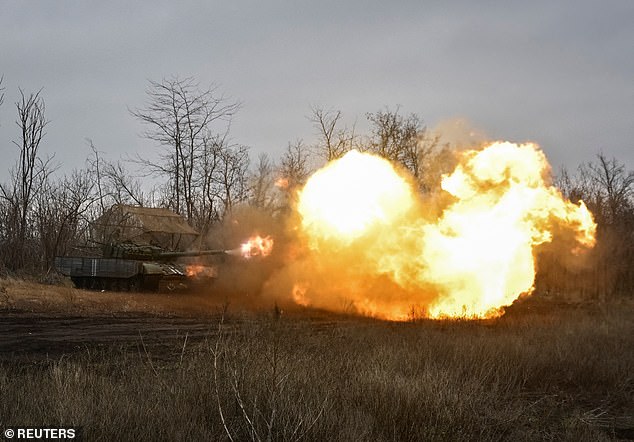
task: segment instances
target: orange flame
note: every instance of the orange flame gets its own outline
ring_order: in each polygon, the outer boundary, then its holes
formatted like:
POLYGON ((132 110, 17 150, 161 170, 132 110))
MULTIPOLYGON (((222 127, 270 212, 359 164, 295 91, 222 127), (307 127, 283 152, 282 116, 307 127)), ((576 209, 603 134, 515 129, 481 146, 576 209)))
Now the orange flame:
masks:
POLYGON ((242 256, 247 259, 253 257, 257 256, 261 256, 265 257, 271 254, 273 247, 274 241, 270 236, 262 237, 257 235, 252 237, 247 241, 241 245, 240 250, 242 256))
POLYGON ((217 270, 213 267, 211 267, 199 264, 190 264, 185 267, 185 272, 188 277, 217 277, 217 270))
POLYGON ((289 182, 288 178, 282 177, 281 177, 277 179, 274 184, 275 186, 281 189, 287 189, 289 186, 289 182))
POLYGON ((532 292, 535 278, 534 246, 553 240, 554 231, 571 231, 580 247, 594 246, 596 227, 591 214, 582 202, 577 205, 565 200, 557 189, 546 182, 549 168, 545 155, 536 145, 496 142, 482 149, 463 152, 457 169, 442 178, 442 190, 435 200, 439 207, 427 206, 406 179, 399 175, 390 163, 378 157, 353 151, 315 173, 300 192, 298 206, 301 219, 300 230, 308 246, 306 262, 295 264, 294 274, 302 264, 313 279, 310 291, 293 289, 292 293, 297 303, 340 310, 342 305, 351 306, 358 312, 387 319, 406 320, 414 308, 431 317, 492 317, 501 314, 501 307, 509 305, 521 295, 532 292))
POLYGON ((308 287, 306 284, 300 283, 295 283, 292 289, 292 297, 296 304, 304 307, 309 306, 310 302, 306 295, 308 287))

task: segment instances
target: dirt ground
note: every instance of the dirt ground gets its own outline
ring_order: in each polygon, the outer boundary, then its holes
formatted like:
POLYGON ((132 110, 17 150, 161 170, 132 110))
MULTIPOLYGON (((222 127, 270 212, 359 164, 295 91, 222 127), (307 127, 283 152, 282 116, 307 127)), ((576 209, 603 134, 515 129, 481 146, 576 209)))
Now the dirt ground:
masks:
POLYGON ((161 354, 161 347, 173 349, 178 343, 199 341, 213 335, 226 303, 226 299, 206 294, 106 292, 79 290, 67 284, 59 286, 41 284, 14 279, 0 279, 0 360, 16 360, 35 361, 48 358, 57 358, 66 353, 105 345, 142 346, 144 352, 149 348, 156 354, 161 354))
MULTIPOLYGON (((274 306, 245 306, 252 304, 229 294, 217 294, 211 287, 207 292, 191 293, 151 293, 95 291, 75 289, 70 282, 59 285, 48 285, 11 278, 0 279, 0 361, 13 361, 36 362, 49 359, 58 359, 65 354, 115 345, 141 352, 149 352, 156 358, 171 358, 176 354, 175 349, 207 339, 214 339, 220 320, 224 320, 224 326, 238 327, 245 322, 277 313, 274 306)), ((317 329, 325 327, 337 319, 330 315, 318 312, 307 314, 302 313, 302 318, 315 324, 317 329)))

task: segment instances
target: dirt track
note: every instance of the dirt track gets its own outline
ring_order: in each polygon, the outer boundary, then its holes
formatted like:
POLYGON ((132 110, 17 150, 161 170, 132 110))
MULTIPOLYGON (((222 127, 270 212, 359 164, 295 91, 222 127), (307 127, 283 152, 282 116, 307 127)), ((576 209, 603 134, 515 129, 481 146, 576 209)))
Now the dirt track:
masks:
POLYGON ((149 349, 161 356, 170 356, 185 342, 192 343, 212 335, 217 328, 223 300, 204 295, 175 294, 97 292, 78 290, 68 286, 53 286, 13 279, 0 279, 0 361, 34 361, 50 358, 58 358, 63 354, 110 345, 149 349))
MULTIPOLYGON (((213 294, 102 292, 80 290, 67 286, 54 286, 9 279, 0 279, 0 361, 15 361, 34 362, 50 359, 58 359, 66 354, 113 346, 126 348, 143 353, 147 351, 154 357, 169 359, 179 356, 185 343, 188 347, 207 338, 214 339, 225 307, 230 309, 223 328, 238 327, 254 318, 269 315, 274 311, 268 306, 264 308, 248 308, 234 298, 227 298, 213 294)), ((302 316, 316 323, 317 328, 328 327, 333 320, 332 315, 317 315, 302 316)))
POLYGON ((186 337, 189 342, 196 342, 213 335, 218 323, 211 318, 176 318, 152 316, 141 314, 134 314, 111 316, 75 316, 40 314, 35 314, 28 312, 0 312, 0 360, 39 360, 43 358, 56 358, 63 354, 104 345, 138 346, 150 348, 156 353, 164 353, 170 352, 183 343, 186 337))

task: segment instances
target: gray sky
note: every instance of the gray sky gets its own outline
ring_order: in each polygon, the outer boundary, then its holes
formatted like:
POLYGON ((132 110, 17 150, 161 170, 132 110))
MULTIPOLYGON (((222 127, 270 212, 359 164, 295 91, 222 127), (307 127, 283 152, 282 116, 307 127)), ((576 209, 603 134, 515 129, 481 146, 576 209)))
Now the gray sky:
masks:
POLYGON ((108 1, 0 1, 0 74, 4 74, 5 102, 0 109, 0 178, 3 182, 18 153, 11 141, 18 139, 15 104, 20 86, 27 93, 42 88, 49 125, 42 147, 64 165, 63 170, 81 166, 89 151, 85 139, 90 138, 112 161, 127 152, 150 156, 157 149, 140 136, 144 128, 127 110, 144 106, 147 79, 157 80, 174 75, 195 77, 203 85, 213 84, 243 104, 231 127, 232 141, 251 146, 254 160, 260 151, 277 158, 289 142, 301 138, 310 144, 315 132, 307 118, 311 105, 342 110, 348 124, 356 122, 360 133, 366 126, 364 113, 400 105, 402 113, 416 112, 430 128, 452 118, 466 118, 492 138, 514 141, 535 141, 543 147, 555 168, 563 164, 573 168, 601 151, 634 169, 634 0, 522 1, 249 1, 108 1))

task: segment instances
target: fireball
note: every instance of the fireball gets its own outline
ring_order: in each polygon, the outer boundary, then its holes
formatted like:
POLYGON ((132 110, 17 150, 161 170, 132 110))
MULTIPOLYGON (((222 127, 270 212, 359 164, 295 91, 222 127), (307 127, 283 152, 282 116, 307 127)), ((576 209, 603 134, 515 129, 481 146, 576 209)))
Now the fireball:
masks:
POLYGON ((387 160, 372 155, 352 151, 318 171, 309 179, 299 195, 298 209, 301 219, 300 231, 308 246, 308 257, 301 265, 306 267, 305 283, 292 289, 292 296, 298 304, 341 310, 343 305, 352 306, 358 312, 382 318, 400 320, 408 318, 413 310, 423 311, 430 317, 465 317, 482 318, 496 316, 522 294, 531 294, 535 279, 535 246, 552 240, 555 231, 571 231, 580 247, 594 246, 596 226, 583 201, 577 205, 565 200, 559 191, 548 182, 549 167, 545 156, 537 145, 495 142, 479 150, 464 151, 454 171, 443 177, 441 187, 443 206, 438 210, 427 210, 421 197, 387 160), (429 213, 440 213, 436 219, 430 219, 429 213))
POLYGON ((268 256, 272 252, 274 241, 270 236, 262 237, 257 235, 250 238, 244 243, 241 245, 240 250, 242 256, 247 259, 252 257, 259 256, 268 256))
POLYGON ((378 157, 351 151, 339 160, 332 163, 327 167, 316 172, 306 184, 300 194, 299 203, 303 230, 309 234, 312 239, 331 239, 343 243, 347 243, 363 235, 374 227, 390 227, 400 216, 409 211, 414 201, 411 189, 405 179, 398 175, 391 164, 378 157))

